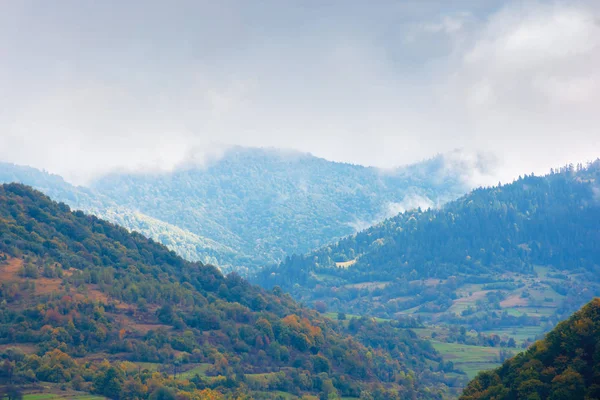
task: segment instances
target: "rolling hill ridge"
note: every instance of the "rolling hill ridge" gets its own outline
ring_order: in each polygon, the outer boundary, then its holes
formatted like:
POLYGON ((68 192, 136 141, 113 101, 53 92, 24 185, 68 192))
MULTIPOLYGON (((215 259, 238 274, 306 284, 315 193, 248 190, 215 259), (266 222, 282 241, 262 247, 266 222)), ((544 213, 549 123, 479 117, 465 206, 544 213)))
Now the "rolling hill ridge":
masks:
POLYGON ((600 160, 585 166, 568 166, 543 177, 525 176, 508 185, 479 189, 436 210, 418 210, 408 211, 340 241, 305 255, 290 256, 280 265, 265 270, 256 277, 256 281, 267 287, 277 285, 291 292, 297 299, 309 303, 322 302, 331 310, 363 315, 367 314, 387 318, 409 315, 447 326, 464 326, 468 331, 497 333, 500 329, 513 338, 521 336, 515 329, 539 327, 546 331, 600 293, 600 252, 597 245, 600 241, 600 231, 597 224, 600 218, 600 160))
POLYGON ((470 174, 486 172, 485 160, 464 163, 461 152, 446 154, 409 166, 386 170, 328 161, 308 154, 270 149, 234 148, 230 149, 219 159, 200 166, 192 163, 183 165, 171 172, 155 173, 113 173, 93 180, 88 187, 75 187, 58 177, 29 168, 0 163, 0 182, 18 182, 33 186, 57 200, 153 238, 189 260, 216 264, 225 271, 234 270, 244 273, 264 265, 279 262, 289 254, 306 252, 350 234, 406 209, 421 206, 437 206, 466 192, 470 186, 470 174))
POLYGON ((299 305, 277 288, 270 292, 251 285, 236 274, 224 276, 214 267, 186 261, 162 245, 80 211, 72 212, 65 204, 52 202, 48 197, 22 184, 0 185, 0 355, 4 360, 0 370, 0 381, 26 388, 42 384, 73 390, 96 393, 113 399, 142 398, 175 394, 189 398, 292 398, 306 394, 358 397, 362 394, 382 399, 412 396, 419 398, 439 398, 453 379, 445 376, 439 355, 429 344, 394 323, 376 323, 369 319, 354 319, 347 325, 339 324, 299 305))

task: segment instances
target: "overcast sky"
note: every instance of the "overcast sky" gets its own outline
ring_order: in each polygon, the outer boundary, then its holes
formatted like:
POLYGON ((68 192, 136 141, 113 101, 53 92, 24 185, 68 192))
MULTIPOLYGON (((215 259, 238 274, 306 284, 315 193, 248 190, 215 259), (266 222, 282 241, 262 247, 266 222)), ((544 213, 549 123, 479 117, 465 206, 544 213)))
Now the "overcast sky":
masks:
POLYGON ((504 181, 520 173, 543 172, 562 163, 591 160, 600 156, 600 1, 526 2, 491 0, 315 1, 268 0, 170 1, 0 0, 0 160, 41 167, 79 183, 111 169, 170 169, 191 155, 209 153, 215 144, 282 147, 306 151, 328 159, 385 167, 406 164, 457 148, 492 153, 500 159, 499 175, 504 181))

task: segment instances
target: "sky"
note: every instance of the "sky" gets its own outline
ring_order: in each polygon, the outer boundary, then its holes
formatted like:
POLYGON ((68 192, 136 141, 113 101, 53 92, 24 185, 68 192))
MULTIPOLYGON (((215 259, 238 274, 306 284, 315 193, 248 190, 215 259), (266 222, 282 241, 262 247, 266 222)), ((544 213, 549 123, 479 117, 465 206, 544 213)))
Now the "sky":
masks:
POLYGON ((479 153, 496 160, 494 178, 508 181, 522 173, 543 173, 564 163, 590 161, 600 156, 600 2, 596 0, 567 1, 445 0, 364 1, 352 0, 266 0, 178 1, 0 0, 0 161, 29 165, 62 175, 71 182, 82 183, 115 169, 132 171, 169 170, 192 158, 199 161, 229 145, 277 147, 303 151, 332 160, 388 168, 418 161, 459 148, 469 157, 479 153))

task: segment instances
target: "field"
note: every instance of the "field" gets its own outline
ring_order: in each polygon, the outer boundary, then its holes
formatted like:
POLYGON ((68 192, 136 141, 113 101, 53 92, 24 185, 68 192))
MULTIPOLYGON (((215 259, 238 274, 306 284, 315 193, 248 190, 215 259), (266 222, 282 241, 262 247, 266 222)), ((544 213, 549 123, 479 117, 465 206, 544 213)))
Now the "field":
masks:
POLYGON ((188 379, 193 378, 196 374, 203 377, 206 377, 206 372, 208 369, 212 364, 208 364, 207 363, 203 364, 200 364, 184 372, 182 372, 177 374, 178 378, 184 379, 188 379))
MULTIPOLYGON (((340 321, 338 318, 339 314, 334 312, 330 312, 323 314, 327 317, 331 319, 336 321, 340 321)), ((345 314, 346 318, 346 322, 353 318, 361 318, 361 316, 360 315, 350 314, 345 314)), ((393 320, 391 319, 375 317, 372 317, 372 319, 378 322, 387 322, 393 320)))
MULTIPOLYGON (((473 292, 469 292, 465 289, 463 293, 465 296, 455 300, 452 306, 448 311, 452 313, 459 314, 470 307, 475 307, 478 301, 482 301, 485 299, 485 295, 490 291, 478 290, 473 292)), ((473 284, 468 286, 474 286, 473 284)))
POLYGON ((456 368, 465 372, 469 378, 475 377, 479 371, 490 369, 497 367, 501 364, 500 359, 500 354, 501 348, 465 345, 454 343, 445 343, 436 341, 432 341, 433 346, 441 354, 445 361, 449 361, 453 362, 456 368))
POLYGON ((530 339, 534 339, 545 332, 544 328, 539 326, 529 326, 527 327, 501 328, 490 330, 485 331, 481 332, 488 335, 495 334, 501 337, 508 336, 506 337, 511 337, 519 344, 530 339))

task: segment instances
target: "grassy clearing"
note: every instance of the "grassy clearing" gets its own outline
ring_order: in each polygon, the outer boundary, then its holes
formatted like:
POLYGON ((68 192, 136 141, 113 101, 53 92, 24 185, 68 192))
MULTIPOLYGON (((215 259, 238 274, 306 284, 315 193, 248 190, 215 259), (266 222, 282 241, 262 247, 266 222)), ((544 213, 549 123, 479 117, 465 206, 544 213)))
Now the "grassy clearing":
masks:
POLYGON ((390 284, 389 282, 373 281, 375 282, 365 282, 350 284, 344 285, 343 287, 347 289, 353 289, 351 288, 360 289, 367 289, 371 290, 376 289, 383 288, 390 284))
POLYGON ((319 281, 324 283, 329 282, 333 283, 341 281, 339 279, 339 278, 333 275, 325 274, 326 273, 321 273, 319 274, 312 274, 313 277, 319 281))
POLYGON ((248 382, 250 382, 263 385, 263 388, 267 386, 277 377, 277 373, 273 372, 269 373, 246 374, 246 378, 248 382))
POLYGON ((429 326, 425 328, 412 328, 411 330, 415 332, 420 338, 425 339, 431 339, 432 334, 434 333, 439 334, 446 331, 445 329, 432 326, 429 326))
POLYGON ((206 371, 213 365, 208 363, 204 363, 196 366, 189 370, 177 374, 178 378, 184 379, 188 379, 192 378, 196 375, 198 375, 202 377, 206 377, 206 371))
MULTIPOLYGON (((475 377, 478 372, 482 370, 494 368, 501 364, 499 359, 501 348, 497 348, 480 346, 473 346, 454 343, 447 343, 432 341, 433 346, 442 356, 444 360, 453 362, 456 368, 462 370, 471 378, 475 377)), ((510 349, 508 351, 514 351, 510 349)))
MULTIPOLYGON (((478 300, 485 300, 486 295, 489 291, 480 290, 478 291, 470 292, 466 293, 465 297, 458 298, 457 300, 454 300, 453 304, 448 311, 452 313, 459 314, 470 307, 475 307, 478 300)), ((471 286, 476 286, 474 285, 468 285, 471 286)))
MULTIPOLYGON (((338 317, 339 313, 335 312, 328 312, 324 314, 322 314, 329 318, 333 320, 338 320, 338 317)), ((346 319, 348 320, 352 318, 359 318, 362 316, 355 314, 344 314, 346 315, 346 319)))
POLYGON ((557 271, 552 268, 553 267, 545 266, 541 266, 537 265, 539 266, 534 266, 534 270, 538 277, 538 278, 543 279, 547 279, 549 274, 557 271))
POLYGON ((398 312, 398 314, 402 314, 406 315, 413 314, 417 313, 419 309, 420 309, 422 305, 418 305, 418 306, 411 308, 398 312))
POLYGON ((143 370, 147 370, 152 372, 157 371, 158 371, 160 366, 162 365, 161 363, 141 362, 135 362, 134 364, 143 370))
POLYGON ((501 337, 506 336, 511 337, 519 344, 529 339, 533 339, 539 335, 545 332, 544 328, 539 326, 525 326, 527 327, 522 327, 500 328, 481 332, 487 335, 495 334, 501 337))
MULTIPOLYGON (((335 321, 340 321, 338 318, 339 314, 336 312, 328 312, 324 314, 322 314, 329 318, 335 321)), ((362 316, 354 314, 345 314, 346 316, 346 322, 353 318, 361 318, 362 316)), ((392 319, 381 318, 377 317, 369 317, 371 318, 378 322, 385 322, 392 321, 392 319)))

